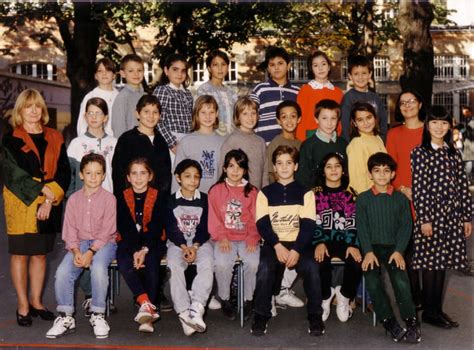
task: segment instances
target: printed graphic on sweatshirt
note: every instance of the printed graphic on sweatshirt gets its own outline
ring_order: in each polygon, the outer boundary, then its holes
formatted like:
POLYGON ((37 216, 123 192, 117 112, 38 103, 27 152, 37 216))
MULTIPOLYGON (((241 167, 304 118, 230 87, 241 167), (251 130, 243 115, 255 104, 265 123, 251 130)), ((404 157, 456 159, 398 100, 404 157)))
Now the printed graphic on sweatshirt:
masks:
POLYGON ((295 211, 295 207, 291 208, 287 206, 279 206, 275 207, 275 211, 271 213, 270 217, 271 225, 273 230, 278 236, 280 240, 285 241, 295 241, 300 229, 300 221, 299 210, 295 211))
POLYGON ((211 179, 215 177, 216 169, 216 165, 217 163, 214 150, 211 151, 203 150, 200 163, 201 166, 203 171, 202 174, 202 178, 209 178, 211 179))
POLYGON ((185 239, 187 241, 193 240, 195 236, 197 226, 199 225, 203 209, 199 207, 191 207, 177 206, 173 211, 177 221, 178 228, 182 232, 185 239))
POLYGON ((237 199, 232 199, 227 202, 226 208, 225 219, 224 224, 226 228, 236 230, 243 230, 245 227, 245 223, 242 222, 242 203, 237 199))

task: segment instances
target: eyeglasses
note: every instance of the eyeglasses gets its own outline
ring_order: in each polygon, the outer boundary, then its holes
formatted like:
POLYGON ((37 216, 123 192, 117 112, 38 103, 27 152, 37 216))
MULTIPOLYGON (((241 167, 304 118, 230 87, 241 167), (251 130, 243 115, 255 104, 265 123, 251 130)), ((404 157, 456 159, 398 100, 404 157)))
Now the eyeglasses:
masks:
POLYGON ((418 100, 414 98, 411 99, 402 101, 399 101, 399 106, 401 107, 416 104, 414 103, 418 103, 418 100))
POLYGON ((101 111, 92 112, 94 111, 88 111, 86 114, 87 116, 92 117, 94 116, 99 117, 104 116, 104 113, 101 111))

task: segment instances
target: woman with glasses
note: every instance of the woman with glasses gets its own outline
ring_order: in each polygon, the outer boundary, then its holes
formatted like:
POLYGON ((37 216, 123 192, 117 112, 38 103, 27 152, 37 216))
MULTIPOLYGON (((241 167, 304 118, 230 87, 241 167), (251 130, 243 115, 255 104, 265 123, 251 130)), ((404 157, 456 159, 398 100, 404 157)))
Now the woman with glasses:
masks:
MULTIPOLYGON (((405 89, 400 94, 397 100, 396 108, 395 119, 403 124, 388 130, 386 147, 388 152, 398 164, 396 176, 392 183, 395 188, 406 196, 411 202, 412 213, 414 214, 412 200, 412 177, 410 161, 410 154, 415 147, 421 144, 422 138, 425 114, 425 107, 421 95, 413 89, 405 89)), ((421 292, 418 271, 411 270, 411 263, 413 252, 413 241, 411 240, 405 252, 405 258, 407 265, 407 270, 410 280, 413 300, 418 309, 421 307, 421 292)))

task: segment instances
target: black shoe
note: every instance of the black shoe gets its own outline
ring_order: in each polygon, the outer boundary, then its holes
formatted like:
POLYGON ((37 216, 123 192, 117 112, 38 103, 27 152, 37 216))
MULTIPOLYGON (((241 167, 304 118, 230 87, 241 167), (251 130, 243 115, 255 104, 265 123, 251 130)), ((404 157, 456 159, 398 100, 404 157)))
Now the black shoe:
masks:
POLYGON ((322 315, 309 315, 308 318, 309 324, 308 333, 312 336, 322 336, 325 332, 325 326, 323 321, 322 320, 322 315))
POLYGON ((253 301, 245 301, 243 310, 244 314, 244 319, 245 321, 249 320, 252 314, 253 308, 253 301))
POLYGON ((405 320, 406 325, 407 327, 407 331, 405 335, 405 340, 410 343, 419 343, 421 340, 421 332, 420 325, 416 317, 412 317, 405 320))
POLYGON ((382 324, 387 333, 390 333, 391 338, 392 337, 393 341, 398 342, 404 337, 406 333, 406 329, 402 328, 394 317, 391 318, 383 320, 382 324))
POLYGON ((459 327, 459 323, 453 320, 450 316, 443 312, 441 312, 440 317, 441 317, 448 322, 451 326, 451 327, 455 328, 459 327))
POLYGON ((35 308, 31 305, 29 305, 30 313, 32 317, 38 317, 38 316, 43 320, 51 321, 55 319, 55 314, 47 309, 37 309, 35 308))
POLYGON ((168 312, 173 310, 173 305, 169 302, 168 298, 166 298, 163 294, 160 298, 160 311, 163 312, 168 312))
POLYGON ((24 316, 19 314, 17 309, 16 313, 16 317, 18 325, 24 327, 28 327, 32 325, 32 318, 30 312, 28 312, 28 314, 24 316))
POLYGON ((259 314, 255 314, 253 323, 251 329, 251 334, 255 336, 262 336, 266 334, 267 328, 268 318, 260 315, 259 314))
POLYGON ((236 319, 236 312, 235 308, 229 300, 221 300, 222 310, 225 316, 232 321, 236 319))
POLYGON ((452 327, 448 320, 439 315, 433 316, 424 314, 423 312, 422 317, 423 322, 424 322, 436 327, 446 329, 451 329, 452 327))

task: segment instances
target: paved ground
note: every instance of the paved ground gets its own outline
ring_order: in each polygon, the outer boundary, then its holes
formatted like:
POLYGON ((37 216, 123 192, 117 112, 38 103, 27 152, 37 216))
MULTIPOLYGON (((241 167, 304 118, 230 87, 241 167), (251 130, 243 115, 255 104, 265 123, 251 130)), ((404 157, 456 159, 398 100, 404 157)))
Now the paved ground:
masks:
MULTIPOLYGON (((77 332, 57 340, 47 340, 44 335, 51 325, 50 322, 35 319, 32 328, 22 328, 16 325, 15 318, 16 301, 10 279, 6 237, 4 227, 4 219, 0 216, 0 314, 0 349, 70 348, 79 349, 91 348, 114 349, 148 349, 155 348, 164 349, 219 348, 246 349, 250 348, 267 349, 320 348, 333 349, 399 349, 403 348, 430 349, 473 349, 474 311, 474 278, 450 272, 446 294, 445 311, 454 317, 461 324, 460 328, 451 330, 440 330, 427 325, 422 325, 422 343, 417 345, 393 343, 380 326, 372 327, 370 314, 362 314, 358 308, 353 318, 344 324, 337 321, 334 308, 326 326, 326 334, 319 338, 310 337, 307 333, 307 326, 304 309, 279 310, 279 316, 270 322, 267 335, 260 338, 252 336, 249 332, 249 323, 242 329, 237 322, 227 321, 219 310, 208 312, 205 318, 208 326, 208 332, 190 337, 184 336, 175 312, 163 313, 154 334, 142 334, 137 331, 137 324, 133 322, 135 311, 131 301, 131 295, 126 286, 122 281, 122 292, 117 301, 118 312, 110 316, 111 334, 107 340, 96 340, 86 319, 79 315, 77 319, 77 332)), ((58 241, 57 249, 49 257, 49 268, 44 299, 47 306, 53 310, 55 306, 53 283, 55 269, 64 253, 62 242, 58 241)), ((297 294, 302 296, 301 281, 296 286, 297 294)), ((82 295, 78 295, 77 300, 82 301, 82 295)), ((4 212, 0 204, 0 213, 4 212)), ((472 244, 470 248, 472 254, 472 244)))

